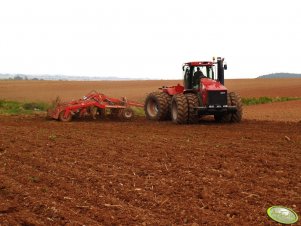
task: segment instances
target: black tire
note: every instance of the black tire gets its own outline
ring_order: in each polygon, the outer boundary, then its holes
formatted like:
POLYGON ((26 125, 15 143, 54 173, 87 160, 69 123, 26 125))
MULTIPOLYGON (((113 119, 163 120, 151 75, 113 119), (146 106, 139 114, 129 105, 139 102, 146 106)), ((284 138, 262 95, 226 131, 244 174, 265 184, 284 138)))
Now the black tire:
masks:
POLYGON ((147 118, 147 119, 152 120, 160 121, 169 119, 170 114, 169 110, 170 108, 170 102, 171 98, 167 93, 161 92, 153 92, 148 95, 145 101, 144 111, 147 118))
POLYGON ((59 120, 63 122, 70 122, 72 119, 72 115, 70 111, 69 113, 65 118, 64 114, 65 116, 65 110, 63 111, 61 111, 59 115, 59 120))
POLYGON ((121 109, 119 113, 119 117, 123 120, 127 120, 127 121, 131 120, 134 116, 134 111, 130 108, 123 108, 125 109, 121 109))
POLYGON ((235 106, 237 107, 237 111, 233 113, 218 114, 214 115, 215 120, 218 122, 231 122, 238 123, 242 120, 242 116, 243 112, 241 99, 239 95, 233 92, 229 92, 227 96, 228 101, 227 102, 228 106, 235 106))
POLYGON ((198 122, 199 121, 199 117, 196 110, 195 111, 195 107, 199 107, 200 106, 198 96, 194 93, 189 93, 185 94, 187 100, 188 106, 188 123, 193 124, 198 122))
POLYGON ((173 122, 177 124, 183 124, 188 123, 188 102, 186 96, 183 94, 177 94, 173 96, 171 103, 171 117, 173 122))
POLYGON ((167 103, 167 106, 164 106, 168 109, 167 110, 164 120, 170 120, 171 118, 171 114, 170 110, 171 108, 171 104, 172 96, 171 96, 168 94, 164 92, 161 93, 161 98, 165 100, 163 101, 167 103))
POLYGON ((229 94, 231 102, 231 106, 235 106, 237 107, 237 111, 233 113, 232 112, 231 122, 239 123, 242 120, 243 110, 241 99, 241 97, 237 94, 233 92, 230 92, 229 94))

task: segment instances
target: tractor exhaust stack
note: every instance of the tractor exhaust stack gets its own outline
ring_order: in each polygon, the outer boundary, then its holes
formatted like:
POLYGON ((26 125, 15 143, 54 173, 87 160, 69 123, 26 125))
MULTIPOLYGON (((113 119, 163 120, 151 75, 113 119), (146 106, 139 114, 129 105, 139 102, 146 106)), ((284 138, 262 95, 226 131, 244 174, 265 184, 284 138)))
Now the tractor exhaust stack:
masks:
POLYGON ((225 64, 225 68, 223 63, 224 61, 224 59, 219 57, 217 59, 217 64, 218 76, 218 80, 223 86, 224 84, 224 69, 226 69, 227 68, 225 64))

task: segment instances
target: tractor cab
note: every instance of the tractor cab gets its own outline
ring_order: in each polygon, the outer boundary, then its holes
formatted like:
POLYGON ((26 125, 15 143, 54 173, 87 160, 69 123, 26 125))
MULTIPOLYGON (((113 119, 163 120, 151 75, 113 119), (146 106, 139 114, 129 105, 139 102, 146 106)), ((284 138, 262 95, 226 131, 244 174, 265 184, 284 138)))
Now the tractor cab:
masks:
POLYGON ((183 82, 185 91, 186 90, 198 90, 200 87, 201 81, 203 78, 207 78, 212 80, 216 80, 220 82, 222 84, 224 84, 224 70, 228 69, 227 68, 227 65, 223 63, 224 59, 220 58, 217 58, 217 61, 213 61, 189 62, 184 64, 182 68, 184 81, 183 82))

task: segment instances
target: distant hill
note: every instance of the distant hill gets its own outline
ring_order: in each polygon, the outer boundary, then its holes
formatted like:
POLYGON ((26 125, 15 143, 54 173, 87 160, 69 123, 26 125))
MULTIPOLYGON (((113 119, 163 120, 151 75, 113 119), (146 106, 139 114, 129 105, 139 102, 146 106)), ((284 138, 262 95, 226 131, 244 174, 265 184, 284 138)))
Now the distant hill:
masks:
POLYGON ((257 77, 258 78, 301 78, 301 74, 285 73, 275 73, 271 74, 264 75, 257 77))

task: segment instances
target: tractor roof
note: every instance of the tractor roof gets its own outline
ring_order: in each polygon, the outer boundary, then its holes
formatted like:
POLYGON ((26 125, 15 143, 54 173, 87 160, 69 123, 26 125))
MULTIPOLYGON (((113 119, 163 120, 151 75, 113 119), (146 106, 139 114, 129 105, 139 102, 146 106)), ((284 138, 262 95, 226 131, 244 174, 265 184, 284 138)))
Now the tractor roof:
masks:
POLYGON ((213 66, 214 64, 214 62, 206 61, 198 61, 194 62, 188 62, 183 65, 194 66, 213 66))

